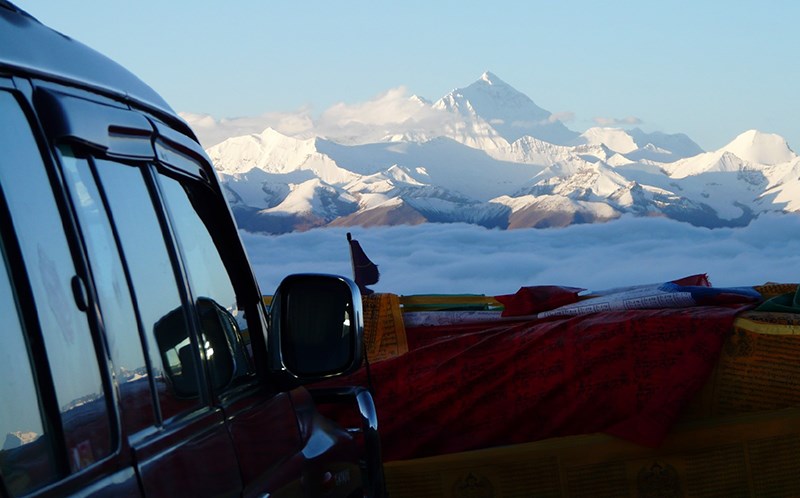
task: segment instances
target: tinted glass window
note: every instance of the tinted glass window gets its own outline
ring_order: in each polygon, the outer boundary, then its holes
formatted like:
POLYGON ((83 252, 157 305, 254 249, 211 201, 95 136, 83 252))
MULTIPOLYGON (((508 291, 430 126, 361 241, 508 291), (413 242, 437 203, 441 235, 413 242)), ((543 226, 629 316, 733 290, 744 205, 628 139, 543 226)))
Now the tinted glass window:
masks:
POLYGON ((0 181, 16 231, 33 295, 51 370, 65 435, 68 459, 72 471, 82 469, 110 453, 110 425, 97 356, 87 317, 77 306, 73 286, 80 288, 80 280, 77 275, 60 216, 38 148, 23 114, 8 94, 0 94, 2 111, 0 115, 0 151, 0 181))
POLYGON ((190 282, 203 335, 202 342, 212 385, 218 390, 242 380, 253 373, 248 326, 244 311, 239 309, 235 290, 222 258, 215 244, 208 225, 213 221, 209 215, 204 221, 202 215, 215 205, 213 194, 202 182, 194 180, 181 181, 165 176, 159 176, 162 192, 173 219, 173 228, 180 243, 184 263, 190 282))
POLYGON ((109 352, 113 360, 117 380, 119 384, 122 407, 122 420, 130 434, 155 423, 152 398, 148 380, 148 374, 136 317, 132 304, 130 292, 109 220, 88 160, 76 158, 69 147, 64 147, 60 150, 65 177, 79 220, 89 256, 89 261, 103 319, 109 352))
POLYGON ((51 445, 51 436, 45 431, 28 351, 4 257, 0 251, 0 315, 3 319, 3 330, 0 336, 0 376, 3 380, 0 386, 0 434, 3 438, 0 450, 0 471, 6 486, 13 495, 18 495, 53 481, 57 476, 51 445))
POLYGON ((178 289, 174 270, 156 211, 141 168, 98 159, 95 165, 114 220, 132 282, 141 322, 144 330, 153 376, 158 393, 162 418, 167 419, 199 405, 198 357, 197 346, 191 342, 188 324, 178 289))

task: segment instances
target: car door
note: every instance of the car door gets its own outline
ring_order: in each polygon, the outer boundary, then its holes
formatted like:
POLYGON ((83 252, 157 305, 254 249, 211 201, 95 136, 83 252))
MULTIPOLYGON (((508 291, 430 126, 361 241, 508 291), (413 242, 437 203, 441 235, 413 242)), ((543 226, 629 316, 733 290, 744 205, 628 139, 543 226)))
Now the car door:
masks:
POLYGON ((199 325, 185 279, 170 220, 163 210, 155 177, 158 168, 152 143, 153 126, 144 115, 95 97, 41 85, 36 96, 49 135, 58 148, 58 157, 73 195, 73 205, 92 204, 98 209, 99 224, 86 224, 84 236, 92 245, 98 265, 118 261, 121 268, 117 298, 128 296, 132 305, 127 319, 110 320, 108 325, 117 327, 107 333, 117 360, 139 370, 119 385, 126 437, 144 493, 148 496, 238 496, 242 489, 236 457, 221 409, 212 405, 202 361, 202 347, 196 333, 199 325), (129 349, 142 352, 130 354, 129 349))
POLYGON ((160 193, 169 214, 196 312, 200 319, 201 348, 214 402, 223 409, 241 471, 244 496, 345 496, 356 492, 362 484, 354 442, 348 433, 320 415, 306 389, 283 390, 276 388, 266 367, 266 326, 262 299, 225 199, 216 183, 208 181, 211 170, 200 149, 161 126, 157 126, 159 134, 156 145, 161 166, 156 175, 160 193))
POLYGON ((199 151, 182 150, 176 142, 180 138, 160 128, 162 135, 157 142, 160 159, 165 166, 157 175, 160 193, 167 207, 182 255, 182 261, 200 321, 204 360, 215 401, 225 411, 227 424, 239 461, 245 495, 274 495, 292 483, 298 483, 303 471, 302 465, 289 468, 282 465, 301 452, 303 444, 294 408, 288 393, 278 391, 271 384, 266 369, 265 321, 260 295, 224 198, 218 188, 204 179, 203 171, 209 171, 199 151))
POLYGON ((116 400, 102 335, 102 321, 94 308, 88 269, 57 175, 30 104, 31 88, 26 80, 18 79, 14 83, 0 78, 0 220, 0 297, 4 327, 0 339, 0 376, 3 380, 0 428, 5 439, 0 454, 1 492, 11 496, 47 494, 61 496, 79 492, 87 496, 138 495, 140 490, 129 454, 125 452, 117 422, 116 400))

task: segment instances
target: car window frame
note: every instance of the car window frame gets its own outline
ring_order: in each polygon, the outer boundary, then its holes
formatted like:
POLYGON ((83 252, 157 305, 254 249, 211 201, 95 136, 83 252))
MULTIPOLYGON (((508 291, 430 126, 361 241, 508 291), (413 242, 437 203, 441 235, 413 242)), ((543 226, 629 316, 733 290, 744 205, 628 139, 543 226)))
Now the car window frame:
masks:
MULTIPOLYGON (((200 357, 201 366, 200 395, 203 399, 200 408, 220 403, 219 398, 229 397, 239 391, 245 391, 270 385, 266 359, 266 314, 258 287, 237 229, 230 213, 230 209, 218 184, 210 180, 217 175, 205 153, 197 142, 145 112, 120 106, 103 98, 94 99, 84 91, 74 93, 60 85, 46 84, 36 98, 53 108, 63 101, 67 109, 60 112, 48 109, 56 124, 48 126, 51 134, 64 134, 60 137, 51 137, 57 148, 61 142, 72 146, 75 154, 85 157, 96 171, 100 168, 97 164, 98 159, 142 168, 148 190, 161 226, 162 234, 175 273, 178 292, 189 322, 190 336, 196 353, 200 353, 201 327, 190 279, 185 267, 183 252, 171 218, 170 210, 158 183, 158 176, 162 174, 177 179, 180 183, 197 182, 212 192, 223 215, 215 216, 224 234, 212 234, 215 241, 220 237, 236 237, 238 244, 228 245, 226 253, 219 251, 238 297, 252 302, 243 303, 259 315, 251 320, 253 350, 252 361, 256 374, 251 380, 223 393, 213 391, 202 353, 200 357), (79 136, 80 125, 72 125, 69 110, 70 106, 90 113, 93 104, 110 116, 121 116, 120 121, 139 122, 139 129, 143 118, 148 120, 154 133, 149 137, 151 152, 138 147, 134 156, 126 156, 103 140, 99 133, 97 123, 92 124, 89 140, 79 136), (124 118, 127 112, 138 117, 134 119, 124 118)), ((117 248, 133 294, 134 306, 138 319, 140 312, 135 294, 135 287, 130 277, 130 267, 122 248, 117 248)), ((156 361, 145 346, 145 355, 152 378, 152 362, 156 361)), ((157 421, 162 425, 169 419, 162 416, 156 403, 157 421)), ((151 339, 140 326, 140 337, 146 345, 151 339)), ((102 197, 107 198, 101 180, 97 178, 102 197)), ((130 135, 131 138, 145 138, 140 130, 130 135)), ((119 240, 118 229, 114 226, 115 239, 119 240)), ((159 398, 151 386, 153 397, 159 398)), ((88 116, 87 122, 97 118, 88 116)), ((109 213, 114 225, 113 214, 109 213)))
MULTIPOLYGON (((94 155, 83 153, 68 144, 62 144, 56 147, 56 156, 60 164, 65 183, 65 189, 73 206, 78 224, 77 228, 84 242, 84 247, 87 252, 87 259, 90 270, 93 264, 91 260, 92 243, 84 239, 91 237, 83 232, 89 227, 83 227, 76 199, 72 199, 72 187, 66 184, 70 182, 69 174, 65 171, 67 160, 85 161, 86 163, 99 199, 95 199, 102 205, 102 214, 106 222, 112 239, 111 250, 114 251, 122 272, 121 278, 124 282, 129 300, 129 304, 134 320, 136 337, 148 376, 150 405, 154 422, 130 433, 124 419, 124 415, 120 414, 123 438, 128 439, 143 436, 158 429, 158 421, 160 421, 160 409, 156 398, 150 357, 147 353, 147 345, 134 288, 128 265, 124 258, 124 253, 106 195, 101 186, 94 155)), ((103 306, 99 294, 98 285, 92 273, 91 285, 99 299, 95 301, 99 315, 103 317, 103 306)), ((103 318, 103 335, 105 340, 109 342, 111 333, 105 326, 105 318, 103 318)), ((109 345, 108 356, 114 370, 118 367, 114 362, 115 357, 109 345)), ((123 411, 124 405, 120 391, 118 401, 119 411, 123 411)), ((121 385, 117 382, 115 388, 121 390, 121 385)))
MULTIPOLYGON (((199 328, 195 321, 193 304, 188 299, 185 290, 189 284, 180 264, 180 256, 172 229, 167 220, 168 215, 155 178, 158 161, 148 158, 123 158, 106 155, 96 147, 89 146, 79 150, 89 163, 95 177, 98 190, 106 208, 116 243, 116 249, 126 275, 137 320, 137 329, 148 363, 148 372, 151 378, 150 389, 157 415, 153 430, 142 430, 134 435, 126 434, 128 443, 136 457, 135 465, 141 489, 153 491, 153 471, 160 473, 153 461, 187 458, 193 445, 203 443, 211 438, 221 443, 230 442, 224 424, 224 412, 212 401, 204 368, 198 362, 199 390, 194 406, 167 416, 161 411, 162 401, 152 382, 154 378, 152 363, 161 362, 161 358, 154 358, 149 344, 156 338, 143 329, 140 305, 137 301, 137 287, 131 276, 132 269, 119 228, 119 220, 115 219, 113 209, 109 207, 109 193, 101 171, 104 167, 135 168, 137 177, 141 178, 141 192, 151 204, 155 223, 153 236, 162 241, 170 270, 173 275, 179 308, 188 322, 187 332, 196 356, 198 352, 199 328)), ((221 461, 235 462, 235 455, 232 444, 216 457, 221 461)), ((65 141, 65 143, 81 148, 80 142, 65 141)), ((146 116, 143 112, 132 110, 146 116)))
MULTIPOLYGON (((31 277, 25 265, 16 230, 10 224, 5 241, 6 256, 15 262, 9 272, 19 303, 21 317, 24 323, 34 361, 34 375, 45 413, 43 415, 53 434, 59 477, 31 494, 48 493, 57 490, 72 489, 81 482, 91 482, 109 475, 129 464, 126 442, 121 431, 118 409, 118 399, 111 373, 108 368, 108 355, 101 318, 95 306, 96 301, 82 238, 76 222, 75 214, 63 188, 63 177, 52 147, 33 102, 33 90, 37 81, 16 76, 12 79, 0 78, 0 90, 13 96, 26 120, 27 128, 36 144, 36 153, 44 170, 61 225, 75 273, 82 283, 80 290, 84 293, 86 306, 85 315, 94 353, 91 357, 97 364, 110 429, 108 454, 83 468, 71 470, 68 461, 69 457, 66 446, 66 438, 51 368, 47 360, 48 354, 31 287, 29 281, 31 277)), ((4 198, 2 208, 11 220, 6 201, 4 198)))
MULTIPOLYGON (((252 296, 249 290, 258 287, 251 287, 246 276, 241 274, 242 267, 250 263, 239 258, 245 254, 234 249, 233 253, 220 250, 222 246, 216 243, 222 236, 209 229, 209 234, 215 243, 214 248, 218 252, 241 309, 253 310, 257 316, 248 318, 248 325, 250 329, 251 354, 248 360, 252 365, 253 371, 246 379, 223 389, 214 389, 210 379, 206 359, 202 359, 210 398, 217 406, 270 384, 264 380, 264 358, 259 357, 264 350, 266 325, 261 307, 261 301, 248 303, 246 299, 248 295, 252 296)), ((202 331, 197 304, 197 298, 188 267, 187 257, 182 242, 175 226, 174 214, 171 209, 162 185, 160 175, 173 179, 182 185, 191 184, 191 188, 208 189, 217 201, 224 199, 206 178, 191 174, 184 167, 176 168, 174 159, 169 166, 158 162, 152 165, 154 179, 158 186, 160 201, 169 219, 169 227, 180 261, 182 277, 186 285, 187 293, 195 322, 195 332, 199 340, 202 331)), ((220 216, 214 215, 215 221, 222 221, 213 228, 223 228, 227 225, 226 220, 220 220, 220 216)), ((200 161, 192 157, 185 157, 186 161, 200 161)))
MULTIPOLYGON (((107 98, 77 87, 22 77, 4 78, 0 75, 0 90, 12 92, 23 111, 37 143, 38 154, 46 169, 76 272, 84 282, 87 302, 87 318, 100 372, 112 430, 111 452, 106 458, 74 473, 61 472, 56 481, 32 493, 67 493, 84 488, 88 483, 98 483, 113 477, 115 485, 124 481, 126 486, 137 485, 133 450, 152 441, 157 448, 167 434, 184 428, 207 413, 224 413, 229 404, 253 395, 263 400, 270 399, 281 391, 273 380, 268 369, 266 336, 268 332, 265 307, 237 228, 210 161, 194 139, 163 123, 145 110, 132 108, 119 102, 110 107, 147 117, 156 131, 149 141, 169 144, 167 151, 185 154, 198 165, 197 174, 186 175, 190 181, 202 182, 212 192, 217 204, 214 208, 221 232, 213 237, 215 241, 235 237, 235 242, 228 247, 229 252, 224 258, 226 268, 230 261, 236 268, 228 272, 239 298, 244 298, 254 312, 251 328, 255 374, 245 382, 223 392, 214 393, 207 379, 201 380, 209 395, 198 409, 166 424, 160 417, 160 426, 150 431, 140 431, 133 439, 121 424, 119 391, 113 375, 111 361, 90 262, 90 254, 77 211, 67 185, 67 178, 58 152, 59 145, 65 143, 80 147, 81 143, 60 139, 49 133, 45 116, 41 115, 35 97, 39 89, 57 89, 60 93, 104 106, 110 105, 107 98)), ((162 170, 183 177, 185 173, 170 156, 133 158, 106 156, 99 147, 82 149, 94 168, 94 158, 141 164, 151 178, 162 170)), ((56 396, 52 384, 52 373, 47 370, 44 375, 45 385, 39 390, 50 391, 47 421, 54 420, 60 430, 60 419, 51 417, 58 414, 56 396)), ((182 268, 177 274, 177 283, 189 291, 181 300, 188 305, 194 322, 198 319, 194 301, 185 296, 191 296, 190 279, 182 268)), ((172 227, 162 222, 162 235, 170 253, 178 255, 179 248, 172 227)), ((158 216, 165 216, 170 210, 157 190, 150 190, 158 216)), ((59 455, 64 455, 64 433, 51 430, 60 444, 59 455)), ((116 247, 125 271, 129 271, 125 254, 116 247)), ((191 328, 190 335, 197 340, 200 330, 196 322, 191 328)), ((26 316, 31 304, 25 306, 26 324, 34 322, 39 329, 38 320, 26 316)), ((59 461, 66 465, 66 457, 59 456, 59 461)), ((140 312, 134 302, 137 320, 140 312)), ((200 374, 205 377, 205 366, 200 374)))

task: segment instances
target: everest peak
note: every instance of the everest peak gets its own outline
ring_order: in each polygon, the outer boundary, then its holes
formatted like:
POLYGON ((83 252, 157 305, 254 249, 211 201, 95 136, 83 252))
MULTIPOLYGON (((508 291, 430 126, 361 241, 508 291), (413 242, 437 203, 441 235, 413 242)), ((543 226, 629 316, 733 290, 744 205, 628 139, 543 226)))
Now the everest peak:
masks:
POLYGON ((479 118, 492 126, 494 130, 510 144, 527 134, 555 144, 566 144, 572 141, 578 134, 566 128, 560 121, 553 119, 552 113, 538 106, 528 96, 514 88, 489 71, 485 71, 479 79, 466 87, 455 89, 443 97, 432 106, 437 109, 454 112, 470 118, 479 118))

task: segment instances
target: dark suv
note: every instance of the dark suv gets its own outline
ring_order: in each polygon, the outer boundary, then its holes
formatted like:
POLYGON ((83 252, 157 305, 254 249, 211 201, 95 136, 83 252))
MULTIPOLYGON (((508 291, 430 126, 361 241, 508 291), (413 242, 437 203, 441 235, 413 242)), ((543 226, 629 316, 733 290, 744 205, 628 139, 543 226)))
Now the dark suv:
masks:
POLYGON ((359 289, 344 277, 294 274, 282 282, 268 313, 213 169, 191 130, 155 92, 113 61, 46 27, 5 0, 0 0, 0 318, 0 393, 0 496, 374 496, 383 493, 374 407, 366 389, 306 389, 302 385, 353 371, 361 365, 362 317, 359 289), (350 402, 363 424, 345 429, 319 414, 315 402, 350 402))

